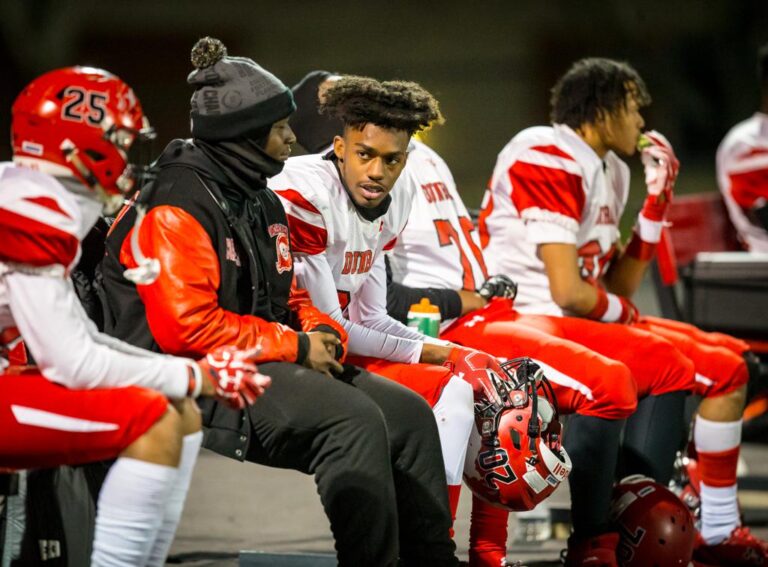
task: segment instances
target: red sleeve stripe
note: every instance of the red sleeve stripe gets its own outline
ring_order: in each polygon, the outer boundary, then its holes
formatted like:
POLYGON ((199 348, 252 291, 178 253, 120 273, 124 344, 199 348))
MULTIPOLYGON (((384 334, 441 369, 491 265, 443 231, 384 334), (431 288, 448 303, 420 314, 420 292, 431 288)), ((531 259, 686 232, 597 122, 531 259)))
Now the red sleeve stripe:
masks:
POLYGON ((296 206, 316 214, 320 214, 320 211, 298 191, 294 189, 283 189, 276 192, 280 197, 296 206))
POLYGON ((18 216, 27 218, 38 223, 47 225, 54 229, 61 231, 74 236, 77 236, 77 222, 68 214, 64 212, 55 200, 49 197, 45 197, 36 196, 18 198, 4 202, 0 202, 0 207, 5 210, 13 213, 18 216))
POLYGON ((307 222, 291 214, 287 214, 287 218, 289 227, 292 252, 299 254, 315 255, 325 251, 327 246, 327 231, 323 228, 307 222))
POLYGON ((555 146, 536 146, 527 149, 517 156, 517 161, 528 163, 534 165, 556 169, 565 171, 575 175, 581 175, 581 169, 576 161, 555 146))
POLYGON ((554 145, 544 145, 542 146, 532 146, 530 150, 558 157, 563 158, 570 161, 576 161, 569 154, 565 152, 561 149, 554 145))
POLYGON ((16 213, 4 208, 0 208, 0 261, 18 263, 37 267, 53 265, 61 265, 67 268, 72 264, 77 255, 79 244, 77 237, 50 225, 16 213))
POLYGON ((386 251, 391 251, 395 246, 397 242, 397 237, 395 237, 384 245, 383 250, 386 251))
POLYGON ((41 206, 47 208, 64 216, 71 220, 71 216, 64 211, 56 200, 51 197, 43 196, 37 197, 25 197, 24 200, 41 206))
POLYGON ((768 168, 736 174, 730 175, 730 188, 731 196, 738 205, 744 209, 751 209, 759 198, 768 199, 768 168))
POLYGON ((757 148, 752 148, 748 151, 735 157, 735 160, 740 161, 752 157, 760 155, 768 155, 768 147, 765 148, 761 147, 755 147, 757 148))
POLYGON ((478 226, 480 245, 482 249, 487 248, 490 240, 490 235, 487 224, 487 220, 492 213, 494 208, 494 204, 492 191, 489 187, 485 193, 478 218, 478 226))
POLYGON ((516 161, 508 171, 509 178, 512 188, 511 198, 520 215, 527 209, 534 208, 566 216, 580 222, 585 202, 585 194, 583 189, 581 176, 562 169, 533 164, 522 161, 516 161))
POLYGON ((280 192, 276 192, 280 198, 287 215, 303 221, 304 223, 315 226, 322 229, 325 229, 325 222, 321 213, 313 206, 309 204, 311 208, 307 208, 288 199, 280 192))
POLYGON ((737 174, 746 173, 757 170, 768 169, 768 152, 764 153, 759 153, 752 155, 747 155, 739 157, 729 162, 725 168, 728 174, 737 174))

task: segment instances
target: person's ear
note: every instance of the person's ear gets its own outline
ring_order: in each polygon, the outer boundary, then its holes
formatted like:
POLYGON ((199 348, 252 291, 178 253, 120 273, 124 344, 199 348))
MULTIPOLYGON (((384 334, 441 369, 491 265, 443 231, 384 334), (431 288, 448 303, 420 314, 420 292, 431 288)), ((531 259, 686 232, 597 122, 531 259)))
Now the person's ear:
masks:
POLYGON ((343 158, 344 154, 345 144, 344 140, 342 136, 336 135, 333 141, 333 150, 335 155, 340 163, 343 163, 344 159, 343 158))

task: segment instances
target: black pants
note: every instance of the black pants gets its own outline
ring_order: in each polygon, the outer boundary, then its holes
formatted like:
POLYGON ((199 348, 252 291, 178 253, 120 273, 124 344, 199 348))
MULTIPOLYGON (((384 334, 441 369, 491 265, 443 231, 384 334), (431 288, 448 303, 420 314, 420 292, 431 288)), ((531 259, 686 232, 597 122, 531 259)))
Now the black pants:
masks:
POLYGON ((415 393, 393 382, 348 365, 342 378, 334 379, 293 364, 269 363, 258 366, 261 372, 272 377, 272 386, 248 411, 253 433, 245 460, 269 466, 291 469, 314 475, 323 506, 331 524, 340 566, 371 567, 397 565, 399 556, 402 565, 427 566, 456 565, 455 546, 449 536, 450 516, 443 463, 435 420, 427 403, 415 393))

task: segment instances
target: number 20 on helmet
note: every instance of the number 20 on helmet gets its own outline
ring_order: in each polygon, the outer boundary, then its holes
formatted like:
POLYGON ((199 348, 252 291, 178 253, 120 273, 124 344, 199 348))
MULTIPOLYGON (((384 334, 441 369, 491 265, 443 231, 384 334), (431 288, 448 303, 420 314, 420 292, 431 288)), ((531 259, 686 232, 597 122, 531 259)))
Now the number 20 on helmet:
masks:
POLYGON ((572 466, 571 461, 561 443, 562 430, 553 391, 538 365, 528 358, 509 360, 501 365, 503 376, 488 369, 488 380, 494 391, 490 399, 484 397, 475 401, 475 427, 471 433, 464 468, 464 480, 474 494, 494 505, 513 511, 530 510, 550 495, 569 474, 572 466))

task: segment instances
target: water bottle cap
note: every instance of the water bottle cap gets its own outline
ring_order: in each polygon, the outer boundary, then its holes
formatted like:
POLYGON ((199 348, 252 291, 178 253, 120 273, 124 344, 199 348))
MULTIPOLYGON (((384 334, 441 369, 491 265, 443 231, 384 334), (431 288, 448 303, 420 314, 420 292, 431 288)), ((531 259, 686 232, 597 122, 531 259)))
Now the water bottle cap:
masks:
POLYGON ((435 305, 431 304, 428 298, 422 298, 418 304, 412 304, 410 308, 410 312, 421 313, 433 313, 439 314, 439 307, 435 305))

